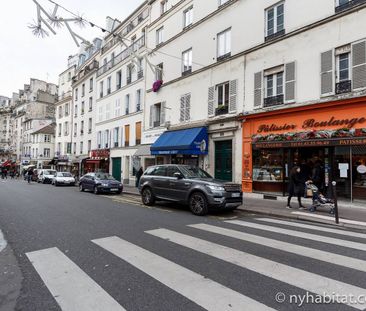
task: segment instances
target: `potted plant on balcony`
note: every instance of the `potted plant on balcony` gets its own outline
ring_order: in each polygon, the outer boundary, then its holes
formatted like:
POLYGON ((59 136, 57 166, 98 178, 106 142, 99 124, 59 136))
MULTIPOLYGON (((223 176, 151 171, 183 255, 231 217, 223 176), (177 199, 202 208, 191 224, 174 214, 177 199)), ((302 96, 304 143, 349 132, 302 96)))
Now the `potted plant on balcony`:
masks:
POLYGON ((163 82, 162 80, 158 80, 153 83, 153 87, 151 88, 153 88, 153 92, 158 92, 161 87, 163 83, 163 82))

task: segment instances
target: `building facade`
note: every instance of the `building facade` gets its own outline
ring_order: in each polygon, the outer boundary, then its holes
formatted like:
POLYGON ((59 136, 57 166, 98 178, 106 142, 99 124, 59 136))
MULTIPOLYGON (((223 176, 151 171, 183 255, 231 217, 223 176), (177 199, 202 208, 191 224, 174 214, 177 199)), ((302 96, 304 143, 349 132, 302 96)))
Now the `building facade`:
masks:
POLYGON ((141 165, 140 157, 135 154, 141 146, 142 126, 145 90, 145 73, 146 65, 142 56, 146 50, 146 27, 149 21, 149 8, 147 0, 128 17, 116 27, 108 30, 114 32, 105 38, 100 57, 100 64, 96 79, 97 85, 97 93, 96 106, 97 110, 96 133, 97 150, 93 150, 91 159, 95 164, 97 169, 108 171, 118 180, 122 181, 126 184, 134 184, 135 174, 141 165))

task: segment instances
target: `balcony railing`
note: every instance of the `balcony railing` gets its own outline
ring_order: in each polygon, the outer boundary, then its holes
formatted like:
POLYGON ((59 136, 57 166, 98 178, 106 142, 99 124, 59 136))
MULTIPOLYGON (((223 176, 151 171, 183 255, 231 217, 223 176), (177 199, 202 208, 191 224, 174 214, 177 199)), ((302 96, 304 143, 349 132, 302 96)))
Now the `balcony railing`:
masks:
POLYGON ((344 4, 340 5, 335 8, 335 12, 338 13, 349 9, 360 4, 365 3, 366 3, 366 0, 352 0, 344 4))
POLYGON ((192 69, 190 69, 192 68, 188 69, 182 72, 182 76, 186 76, 192 73, 192 69))
POLYGON ((264 107, 271 107, 281 105, 284 103, 284 95, 278 95, 276 96, 268 97, 264 99, 264 107))
POLYGON ((348 93, 352 91, 352 81, 350 80, 345 80, 347 81, 342 81, 338 83, 336 83, 336 91, 335 89, 336 94, 341 94, 348 93))
POLYGON ((230 57, 231 57, 231 52, 227 53, 223 55, 217 57, 217 61, 221 61, 226 59, 230 57))
POLYGON ((216 116, 221 115, 227 114, 229 109, 228 110, 228 105, 225 105, 221 106, 215 109, 215 114, 216 116))
POLYGON ((126 83, 127 85, 131 84, 132 80, 132 77, 130 76, 126 78, 126 83))
POLYGON ((137 78, 139 79, 143 78, 143 70, 139 70, 137 73, 137 78))
POLYGON ((145 38, 146 37, 142 36, 119 54, 116 56, 110 61, 101 67, 99 69, 97 73, 98 77, 106 72, 116 65, 120 63, 129 57, 132 53, 137 51, 142 47, 145 45, 145 38))
POLYGON ((265 37, 265 42, 267 42, 275 39, 285 35, 286 31, 285 33, 285 29, 282 30, 277 32, 273 34, 269 35, 265 37))

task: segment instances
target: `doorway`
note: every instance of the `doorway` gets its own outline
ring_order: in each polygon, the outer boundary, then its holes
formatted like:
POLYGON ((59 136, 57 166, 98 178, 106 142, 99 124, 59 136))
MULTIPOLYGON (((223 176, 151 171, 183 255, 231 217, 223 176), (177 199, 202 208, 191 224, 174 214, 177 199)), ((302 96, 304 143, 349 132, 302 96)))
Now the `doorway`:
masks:
POLYGON ((112 175, 116 180, 121 181, 121 158, 112 158, 112 175))
POLYGON ((215 144, 215 178, 227 181, 232 181, 232 140, 226 140, 224 141, 216 141, 215 144))

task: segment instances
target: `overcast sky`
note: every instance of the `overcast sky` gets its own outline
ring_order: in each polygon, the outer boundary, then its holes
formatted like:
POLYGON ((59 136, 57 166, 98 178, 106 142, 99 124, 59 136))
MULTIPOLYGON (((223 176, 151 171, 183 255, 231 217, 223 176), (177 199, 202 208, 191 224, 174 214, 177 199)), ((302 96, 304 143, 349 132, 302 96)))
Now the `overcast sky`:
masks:
MULTIPOLYGON (((8 96, 22 88, 24 84, 28 83, 31 77, 51 82, 57 84, 59 74, 67 68, 67 57, 79 51, 65 27, 57 31, 58 34, 43 38, 35 37, 27 26, 36 19, 36 6, 32 0, 1 0, 0 33, 0 95, 8 96)), ((53 0, 76 13, 81 13, 83 17, 103 27, 105 26, 106 15, 122 20, 141 4, 144 0, 53 0)), ((103 37, 103 32, 88 26, 82 31, 76 24, 72 29, 86 39, 91 40, 96 37, 103 37)), ((47 0, 37 0, 50 12, 54 6, 47 0)), ((69 17, 68 13, 60 10, 59 15, 63 17, 69 17)))

